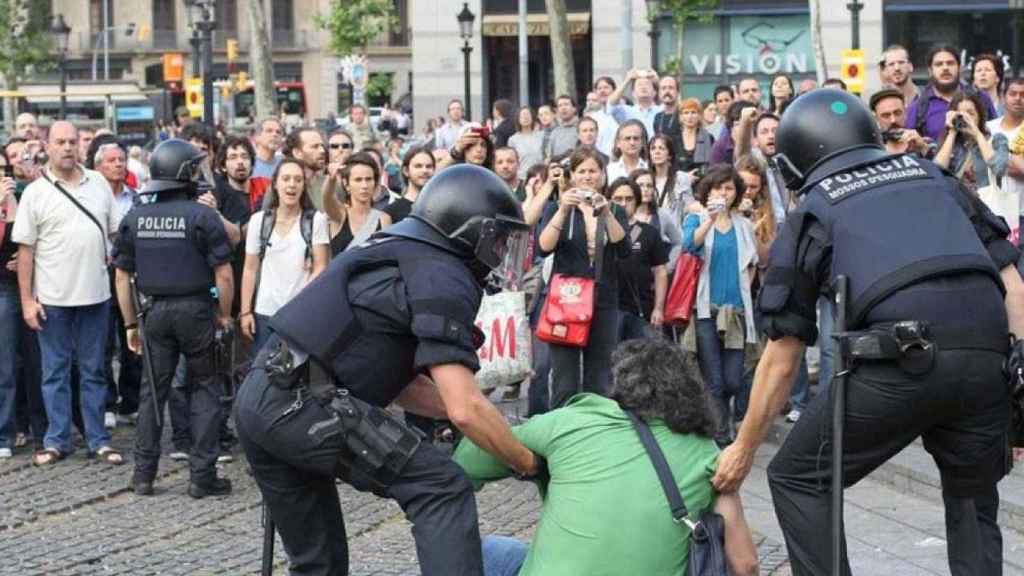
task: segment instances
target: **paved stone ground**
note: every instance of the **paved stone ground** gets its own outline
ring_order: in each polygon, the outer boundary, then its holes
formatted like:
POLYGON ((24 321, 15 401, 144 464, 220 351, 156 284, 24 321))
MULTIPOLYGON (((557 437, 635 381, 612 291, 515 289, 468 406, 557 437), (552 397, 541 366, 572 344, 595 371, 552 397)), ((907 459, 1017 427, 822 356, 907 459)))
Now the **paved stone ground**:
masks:
MULTIPOLYGON (((131 475, 132 427, 119 427, 113 434, 113 445, 123 451, 129 463, 116 467, 86 459, 84 448, 58 464, 42 469, 32 467, 28 450, 18 451, 13 459, 0 465, 0 574, 21 576, 257 574, 260 566, 261 526, 260 495, 240 455, 234 463, 220 465, 221 473, 232 480, 235 492, 230 497, 193 500, 187 496, 188 465, 163 459, 154 497, 137 497, 126 488, 131 475)), ((339 487, 348 530, 353 576, 418 574, 414 543, 401 510, 391 502, 362 494, 343 485, 339 487)), ((530 538, 538 517, 540 502, 532 485, 509 480, 489 485, 477 495, 482 533, 530 538)), ((764 574, 774 574, 786 558, 779 540, 757 536, 764 574)), ((278 540, 275 573, 284 574, 285 560, 278 540)))
MULTIPOLYGON (((231 497, 194 500, 187 496, 188 464, 163 460, 155 497, 139 498, 130 492, 132 428, 118 428, 114 434, 114 445, 124 451, 129 463, 118 468, 86 459, 83 449, 54 466, 43 469, 32 468, 27 450, 0 465, 0 575, 37 576, 104 575, 159 575, 258 574, 261 542, 260 497, 241 457, 220 469, 235 485, 231 497)), ((947 574, 941 503, 909 495, 869 478, 847 493, 847 524, 855 574, 947 574)), ((418 574, 414 542, 400 509, 392 503, 339 486, 349 537, 353 576, 418 574)), ((477 495, 482 533, 509 535, 527 540, 532 536, 540 505, 532 484, 507 481, 489 485, 477 495)), ((763 470, 776 448, 766 443, 760 453, 742 494, 761 560, 762 575, 790 575, 763 470)), ((1005 574, 1024 574, 1024 535, 1004 528, 1005 574)), ((275 573, 284 574, 285 559, 278 541, 275 573)), ((504 406, 506 412, 515 417, 516 407, 504 406)))

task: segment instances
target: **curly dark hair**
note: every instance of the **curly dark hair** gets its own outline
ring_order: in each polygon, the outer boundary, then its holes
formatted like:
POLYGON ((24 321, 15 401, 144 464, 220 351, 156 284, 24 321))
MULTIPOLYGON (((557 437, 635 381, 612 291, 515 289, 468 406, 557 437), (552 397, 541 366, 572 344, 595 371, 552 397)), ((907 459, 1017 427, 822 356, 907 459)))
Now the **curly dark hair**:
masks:
MULTIPOLYGON (((233 148, 242 148, 249 156, 251 165, 255 164, 256 156, 254 148, 250 141, 247 137, 236 135, 230 135, 225 138, 224 142, 220 147, 214 161, 213 165, 219 173, 224 174, 226 169, 226 163, 228 151, 233 148)), ((252 170, 250 167, 250 175, 252 170)))
POLYGON ((725 183, 730 181, 733 183, 736 193, 734 200, 728 208, 731 210, 735 209, 740 203, 743 197, 745 190, 745 185, 737 170, 731 164, 723 163, 711 165, 705 174, 701 179, 697 187, 695 197, 702 205, 707 206, 708 199, 712 189, 721 187, 725 183))
POLYGON ((622 343, 612 352, 612 382, 609 397, 617 402, 622 409, 632 411, 645 420, 662 419, 672 432, 711 437, 716 429, 716 417, 708 395, 700 378, 696 361, 684 353, 682 349, 667 340, 655 339, 632 339, 622 343))

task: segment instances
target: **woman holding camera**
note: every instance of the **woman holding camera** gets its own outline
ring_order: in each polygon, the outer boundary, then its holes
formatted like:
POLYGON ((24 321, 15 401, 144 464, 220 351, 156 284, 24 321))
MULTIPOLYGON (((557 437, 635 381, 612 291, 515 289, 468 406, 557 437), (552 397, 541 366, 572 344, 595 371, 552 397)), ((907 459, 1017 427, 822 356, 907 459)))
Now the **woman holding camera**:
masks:
POLYGON ((1009 150, 1007 137, 1000 133, 990 138, 987 126, 986 107, 978 95, 958 92, 950 102, 950 109, 946 116, 946 130, 941 139, 942 143, 934 159, 935 163, 955 174, 958 179, 972 191, 999 183, 1006 172, 1009 159, 1009 150))
POLYGON ((738 209, 743 198, 743 180, 731 165, 720 164, 711 167, 698 186, 697 199, 705 207, 701 212, 689 214, 684 221, 683 246, 686 251, 703 259, 697 290, 696 305, 695 342, 700 368, 709 391, 717 403, 721 417, 715 439, 721 446, 731 442, 729 398, 742 394, 745 344, 757 342, 751 292, 751 282, 758 259, 754 228, 750 221, 739 213, 738 209))
POLYGON ((601 259, 600 277, 595 278, 594 307, 587 346, 583 348, 554 344, 550 345, 551 376, 549 405, 552 409, 564 405, 570 397, 581 392, 606 393, 609 384, 610 354, 616 343, 618 328, 618 271, 617 260, 629 258, 632 249, 626 238, 627 221, 624 211, 618 206, 612 206, 604 195, 604 164, 596 150, 580 147, 570 157, 569 166, 570 186, 559 193, 558 204, 549 205, 542 219, 538 248, 541 256, 555 254, 551 273, 579 277, 594 277, 597 260, 601 259))

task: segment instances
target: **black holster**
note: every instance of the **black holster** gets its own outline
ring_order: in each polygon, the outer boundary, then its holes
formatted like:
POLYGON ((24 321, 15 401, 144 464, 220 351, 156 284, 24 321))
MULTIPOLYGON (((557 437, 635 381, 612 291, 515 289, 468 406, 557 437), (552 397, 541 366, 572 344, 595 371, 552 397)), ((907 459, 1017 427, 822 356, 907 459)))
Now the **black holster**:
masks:
POLYGON ((935 362, 936 345, 931 337, 928 323, 919 321, 904 321, 891 324, 878 324, 865 331, 843 332, 834 335, 839 344, 839 353, 853 365, 864 362, 893 361, 907 374, 913 376, 921 376, 930 372, 935 362))

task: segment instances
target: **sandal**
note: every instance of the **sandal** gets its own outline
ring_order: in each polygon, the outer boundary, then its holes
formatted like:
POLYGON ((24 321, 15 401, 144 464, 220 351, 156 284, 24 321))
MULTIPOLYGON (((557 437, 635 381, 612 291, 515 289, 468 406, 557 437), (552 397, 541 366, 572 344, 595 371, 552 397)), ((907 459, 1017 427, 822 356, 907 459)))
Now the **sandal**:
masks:
POLYGON ((98 459, 108 464, 117 466, 124 464, 124 460, 122 454, 118 451, 109 446, 103 446, 93 453, 90 456, 98 459))
POLYGON ((34 466, 41 467, 53 464, 65 458, 65 455, 56 448, 45 448, 34 453, 32 459, 32 463, 34 466))

